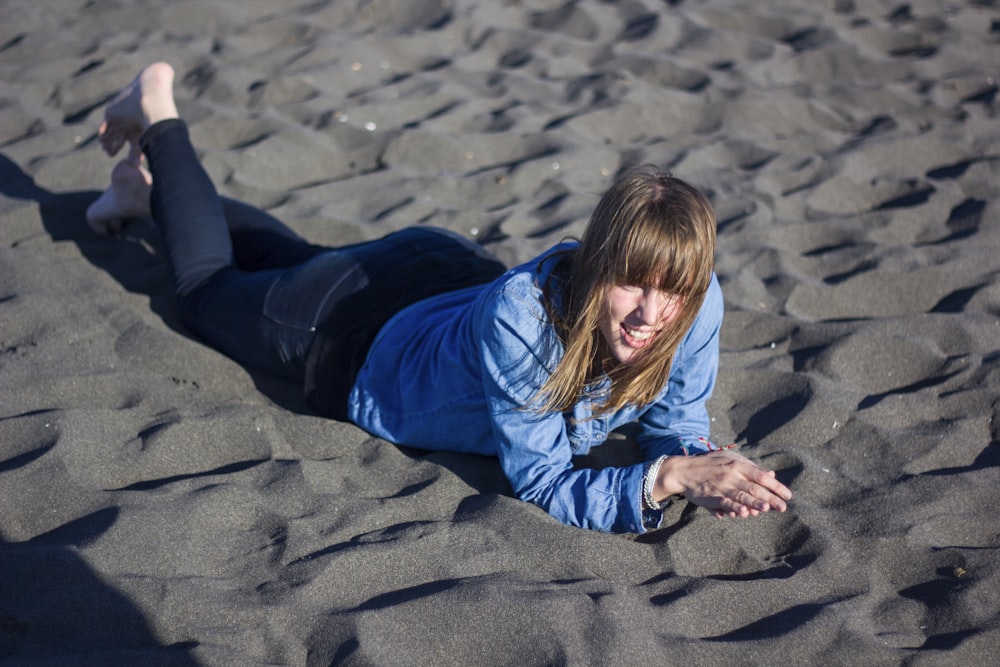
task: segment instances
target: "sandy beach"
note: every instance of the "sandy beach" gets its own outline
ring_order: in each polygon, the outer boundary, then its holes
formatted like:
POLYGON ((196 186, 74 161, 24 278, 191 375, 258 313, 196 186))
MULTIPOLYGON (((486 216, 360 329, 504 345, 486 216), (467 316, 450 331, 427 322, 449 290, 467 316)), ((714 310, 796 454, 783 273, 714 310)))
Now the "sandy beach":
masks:
MULTIPOLYGON (((989 665, 1000 647, 1000 10, 993 0, 670 1, 630 0, 105 1, 1 0, 0 34, 0 665, 989 665), (195 339, 179 321, 160 234, 150 220, 132 219, 118 238, 99 237, 87 227, 83 213, 106 186, 114 162, 101 151, 96 132, 106 103, 141 67, 159 59, 174 64, 178 105, 219 193, 265 208, 311 241, 341 245, 421 224, 445 227, 484 244, 510 266, 582 231, 596 200, 623 168, 647 162, 663 166, 709 193, 719 221, 717 267, 726 302, 719 380, 710 405, 714 437, 777 472, 796 494, 788 513, 721 521, 684 501, 669 508, 665 528, 642 536, 604 534, 568 527, 514 496, 495 459, 395 447, 353 426, 310 415, 299 388, 240 366, 195 339)), ((632 463, 637 452, 623 432, 580 466, 632 463)))

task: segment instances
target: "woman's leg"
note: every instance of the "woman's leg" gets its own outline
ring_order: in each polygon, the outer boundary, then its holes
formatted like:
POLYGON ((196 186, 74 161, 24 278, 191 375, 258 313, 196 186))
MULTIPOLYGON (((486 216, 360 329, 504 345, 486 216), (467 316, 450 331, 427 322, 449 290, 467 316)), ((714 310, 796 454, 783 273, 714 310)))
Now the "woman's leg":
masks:
MULTIPOLYGON (((327 249, 310 243, 268 213, 249 204, 225 197, 221 197, 223 211, 233 248, 235 265, 243 271, 255 271, 294 266, 327 249)), ((122 230, 125 221, 131 218, 153 218, 150 202, 152 186, 152 176, 139 159, 125 158, 112 169, 110 186, 87 209, 86 220, 93 231, 101 235, 116 234, 122 230)))
POLYGON ((179 293, 185 294, 214 271, 235 261, 238 268, 249 271, 295 265, 323 250, 310 244, 271 216, 246 204, 220 198, 196 156, 181 122, 173 96, 173 69, 165 63, 156 63, 146 68, 109 104, 100 131, 100 140, 106 151, 113 155, 128 144, 130 155, 112 171, 111 187, 87 211, 88 224, 98 232, 117 231, 125 217, 152 216, 164 229, 179 293), (141 166, 141 148, 145 148, 152 174, 141 166), (143 139, 143 134, 157 123, 161 124, 143 139), (163 135, 174 138, 155 140, 163 135))
POLYGON ((261 209, 233 199, 222 197, 223 209, 233 247, 236 266, 243 271, 255 271, 289 267, 297 265, 329 249, 308 242, 283 223, 261 209))
MULTIPOLYGON (((184 323, 205 340, 242 363, 292 377, 301 377, 303 359, 312 331, 297 324, 314 320, 323 303, 314 303, 309 289, 297 290, 296 309, 278 324, 267 318, 273 287, 288 281, 287 273, 310 275, 309 286, 330 276, 299 271, 295 264, 322 253, 266 214, 235 205, 230 206, 239 223, 241 244, 254 251, 246 253, 253 268, 276 264, 287 268, 248 272, 237 269, 223 204, 189 141, 186 125, 178 118, 172 95, 173 70, 164 64, 155 64, 143 71, 109 106, 100 134, 103 146, 112 154, 128 143, 131 153, 123 169, 132 169, 131 184, 147 184, 139 165, 139 145, 147 157, 151 175, 150 212, 164 235, 184 323), (254 249, 254 236, 267 247, 254 249)), ((324 265, 334 272, 338 263, 326 260, 324 265)))
POLYGON ((221 268, 232 265, 246 272, 292 267, 310 259, 325 249, 308 243, 283 224, 264 212, 245 204, 220 198, 198 159, 189 139, 186 125, 178 119, 159 122, 142 135, 141 144, 153 178, 150 202, 153 219, 162 226, 177 280, 178 294, 185 295, 221 268))
POLYGON ((105 119, 99 130, 99 138, 106 152, 113 155, 127 144, 130 154, 128 160, 138 164, 141 149, 145 150, 152 176, 151 210, 165 237, 169 259, 178 295, 184 297, 215 272, 232 264, 232 249, 219 198, 213 185, 201 166, 188 139, 186 127, 180 119, 173 95, 174 70, 165 63, 156 63, 147 67, 111 101, 105 111, 105 119))
POLYGON ((153 181, 150 201, 152 216, 164 235, 169 261, 173 271, 177 295, 183 298, 221 269, 234 265, 233 250, 221 201, 209 177, 202 167, 190 142, 186 125, 178 117, 158 122, 146 130, 141 137, 141 145, 148 162, 153 181))

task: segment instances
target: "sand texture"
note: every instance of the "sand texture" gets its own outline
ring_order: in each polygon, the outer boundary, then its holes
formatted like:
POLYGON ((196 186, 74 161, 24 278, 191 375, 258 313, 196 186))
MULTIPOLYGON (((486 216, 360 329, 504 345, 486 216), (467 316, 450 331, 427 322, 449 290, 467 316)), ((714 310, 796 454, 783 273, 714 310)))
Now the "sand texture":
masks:
MULTIPOLYGON (((671 0, 297 0, 279 1, 2 0, 0 9, 0 664, 299 665, 993 665, 1000 650, 1000 10, 994 0, 671 0), (718 272, 727 305, 719 381, 711 404, 714 438, 773 468, 797 495, 788 513, 722 522, 683 502, 670 508, 665 529, 642 537, 599 534, 563 526, 535 507, 514 499, 495 459, 403 449, 307 412, 296 387, 249 371, 197 341, 180 325, 158 231, 149 220, 131 220, 120 238, 97 237, 86 225, 83 212, 107 184, 112 165, 95 138, 104 103, 142 67, 158 59, 176 66, 178 102, 207 169, 222 193, 265 208, 314 241, 335 244, 370 239, 413 224, 436 224, 480 240, 510 265, 580 232, 597 198, 622 168, 649 161, 666 167, 709 192, 719 218, 718 272)), ((593 466, 635 455, 622 439, 593 466)))

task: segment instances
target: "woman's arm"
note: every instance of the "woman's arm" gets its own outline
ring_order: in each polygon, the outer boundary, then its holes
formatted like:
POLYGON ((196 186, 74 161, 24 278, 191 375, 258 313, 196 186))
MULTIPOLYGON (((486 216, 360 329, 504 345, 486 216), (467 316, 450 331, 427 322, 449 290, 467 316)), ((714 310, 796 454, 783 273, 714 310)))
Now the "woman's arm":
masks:
MULTIPOLYGON (((482 316, 479 338, 483 385, 500 463, 518 498, 534 503, 564 523, 593 530, 619 532, 643 532, 641 502, 643 465, 597 470, 572 468, 573 447, 566 429, 566 417, 560 413, 541 413, 529 409, 558 359, 558 345, 534 294, 512 290, 495 294, 489 310, 482 316)), ((590 413, 585 401, 576 413, 579 418, 590 413)))
POLYGON ((714 386, 718 365, 718 345, 723 309, 721 290, 714 278, 699 315, 679 350, 665 394, 641 416, 639 440, 648 459, 667 454, 660 466, 652 488, 652 500, 659 502, 673 495, 683 495, 691 502, 711 510, 717 516, 747 517, 771 510, 784 511, 792 495, 789 489, 777 480, 773 471, 765 470, 733 450, 708 452, 709 417, 705 406, 714 386))

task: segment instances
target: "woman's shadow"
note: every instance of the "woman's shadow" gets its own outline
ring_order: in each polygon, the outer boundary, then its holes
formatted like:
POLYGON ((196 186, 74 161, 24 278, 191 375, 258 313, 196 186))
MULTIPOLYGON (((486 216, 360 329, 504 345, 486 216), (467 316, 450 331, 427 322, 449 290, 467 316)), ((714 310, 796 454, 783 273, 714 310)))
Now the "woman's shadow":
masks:
MULTIPOLYGON (((88 206, 100 196, 101 192, 94 190, 54 192, 40 186, 10 158, 0 152, 0 216, 19 206, 14 200, 36 202, 45 230, 54 241, 70 241, 76 244, 83 256, 95 266, 114 278, 126 291, 147 295, 151 308, 171 330, 197 341, 182 323, 177 310, 172 281, 162 237, 151 220, 134 219, 127 222, 121 234, 111 238, 98 236, 86 225, 85 216, 88 206)), ((245 367, 260 392, 281 408, 302 414, 313 414, 305 402, 301 387, 295 383, 245 367)))

